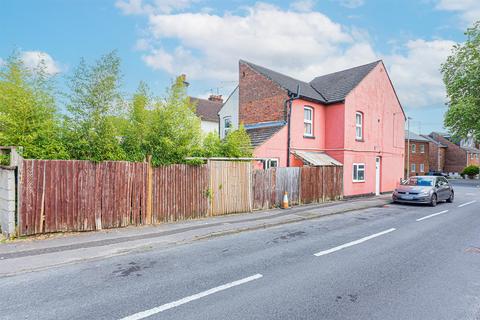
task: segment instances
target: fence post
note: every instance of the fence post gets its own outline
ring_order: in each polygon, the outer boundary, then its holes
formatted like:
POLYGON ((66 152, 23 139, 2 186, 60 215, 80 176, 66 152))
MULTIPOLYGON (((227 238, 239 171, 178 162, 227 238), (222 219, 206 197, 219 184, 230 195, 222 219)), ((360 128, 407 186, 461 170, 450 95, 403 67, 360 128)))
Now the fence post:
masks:
POLYGON ((152 224, 152 220, 153 194, 153 170, 151 161, 152 157, 153 156, 149 155, 147 157, 147 164, 148 162, 147 171, 147 189, 146 187, 147 194, 146 201, 147 199, 146 208, 146 224, 152 224))

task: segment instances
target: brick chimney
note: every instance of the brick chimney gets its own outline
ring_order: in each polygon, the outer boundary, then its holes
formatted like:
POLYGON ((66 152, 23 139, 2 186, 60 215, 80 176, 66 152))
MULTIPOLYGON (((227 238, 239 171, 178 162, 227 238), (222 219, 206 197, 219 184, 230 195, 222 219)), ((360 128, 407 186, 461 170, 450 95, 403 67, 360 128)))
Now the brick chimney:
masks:
POLYGON ((185 86, 186 87, 190 86, 189 85, 189 82, 187 82, 187 78, 186 74, 181 74, 180 77, 182 80, 185 86))
POLYGON ((223 100, 222 95, 213 95, 213 94, 209 96, 208 100, 211 101, 223 103, 223 100))

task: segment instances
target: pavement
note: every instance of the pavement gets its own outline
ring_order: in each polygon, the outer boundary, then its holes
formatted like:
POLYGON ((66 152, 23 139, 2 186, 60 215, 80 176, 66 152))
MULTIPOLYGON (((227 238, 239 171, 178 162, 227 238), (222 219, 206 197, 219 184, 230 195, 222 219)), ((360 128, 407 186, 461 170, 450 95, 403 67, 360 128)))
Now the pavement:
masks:
MULTIPOLYGON (((449 320, 454 319, 480 319, 480 188, 476 183, 455 185, 456 198, 454 203, 441 203, 436 207, 391 204, 381 205, 386 199, 361 199, 322 207, 314 206, 293 208, 291 212, 274 210, 251 214, 278 216, 264 221, 273 225, 242 232, 230 232, 223 236, 207 236, 195 241, 186 241, 181 245, 157 246, 100 259, 93 259, 7 276, 0 278, 0 319, 187 319, 415 319, 449 320), (353 208, 342 213, 313 218, 314 213, 347 204, 353 208), (302 219, 295 222, 273 224, 275 220, 294 214, 302 219), (370 201, 370 206, 354 208, 365 201, 370 201)), ((9 256, 1 263, 26 258, 42 259, 46 256, 93 249, 81 248, 20 257, 9 256)), ((246 219, 245 215, 221 219, 246 219)), ((170 231, 181 227, 175 224, 170 231)), ((94 246, 99 251, 105 246, 94 246)))
POLYGON ((71 263, 76 263, 92 259, 100 259, 118 255, 122 255, 137 251, 165 248, 198 240, 246 231, 260 229, 352 211, 371 207, 382 206, 391 202, 391 195, 383 195, 376 197, 370 197, 307 205, 293 207, 289 209, 276 209, 229 215, 150 226, 131 227, 105 230, 94 232, 55 234, 44 236, 26 238, 0 244, 0 277, 49 268, 71 263))

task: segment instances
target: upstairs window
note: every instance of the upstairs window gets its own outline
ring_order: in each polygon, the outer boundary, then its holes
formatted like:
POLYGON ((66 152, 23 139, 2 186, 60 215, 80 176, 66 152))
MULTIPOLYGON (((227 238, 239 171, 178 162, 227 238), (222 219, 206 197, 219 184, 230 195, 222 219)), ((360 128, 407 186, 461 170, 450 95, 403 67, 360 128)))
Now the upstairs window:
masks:
POLYGON ((363 140, 363 113, 359 112, 356 112, 356 120, 355 124, 356 132, 356 140, 363 140))
POLYGON ((224 137, 226 137, 228 133, 231 129, 232 128, 232 124, 231 117, 229 116, 225 117, 224 116, 223 122, 224 120, 224 137))
POLYGON ((425 153, 425 145, 420 145, 420 153, 425 153))
POLYGON ((411 153, 416 153, 416 146, 417 145, 413 144, 411 146, 411 153))
POLYGON ((310 107, 305 106, 304 109, 304 136, 311 137, 313 137, 313 109, 310 107))

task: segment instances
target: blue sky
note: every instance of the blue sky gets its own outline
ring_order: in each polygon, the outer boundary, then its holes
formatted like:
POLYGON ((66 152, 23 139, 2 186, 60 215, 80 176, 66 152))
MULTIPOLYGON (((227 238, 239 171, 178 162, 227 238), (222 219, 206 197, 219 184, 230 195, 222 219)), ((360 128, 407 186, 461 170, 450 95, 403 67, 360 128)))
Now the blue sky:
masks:
POLYGON ((156 95, 162 95, 170 82, 177 74, 186 73, 190 83, 189 94, 206 98, 212 92, 227 95, 237 81, 238 59, 242 58, 304 80, 310 80, 316 76, 380 59, 384 60, 407 114, 413 117, 412 128, 423 133, 442 129, 442 119, 445 108, 445 92, 438 70, 454 43, 464 41, 463 31, 480 15, 480 1, 474 0, 321 0, 275 1, 159 0, 0 0, 0 58, 4 59, 14 50, 18 50, 28 65, 35 65, 41 57, 46 61, 50 72, 55 75, 59 87, 63 88, 65 79, 82 57, 92 61, 112 50, 117 50, 122 60, 123 92, 127 96, 133 92, 141 80, 146 81, 156 95))

